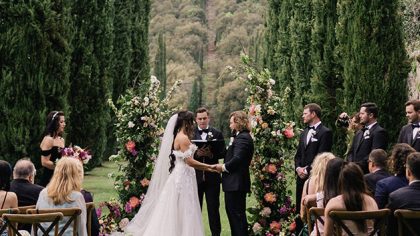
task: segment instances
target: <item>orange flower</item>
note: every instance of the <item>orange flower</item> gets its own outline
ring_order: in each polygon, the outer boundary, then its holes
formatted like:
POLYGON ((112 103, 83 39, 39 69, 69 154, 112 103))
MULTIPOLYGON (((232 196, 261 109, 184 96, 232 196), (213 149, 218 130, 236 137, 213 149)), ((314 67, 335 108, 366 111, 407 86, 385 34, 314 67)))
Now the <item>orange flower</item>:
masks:
POLYGON ((296 230, 296 222, 294 221, 290 224, 289 229, 290 230, 288 231, 293 232, 296 230))
POLYGON ((271 192, 267 193, 264 195, 264 197, 265 201, 269 203, 274 203, 276 200, 276 195, 271 192))
POLYGON ((140 183, 143 187, 144 187, 148 186, 150 181, 146 178, 145 178, 141 180, 140 183))
POLYGON ((281 228, 281 224, 280 223, 276 221, 272 221, 270 224, 270 230, 275 233, 277 233, 275 234, 279 233, 281 228))
POLYGON ((277 169, 275 165, 274 164, 270 164, 266 166, 266 170, 268 173, 275 174, 277 171, 277 169))
POLYGON ((128 152, 129 150, 129 152, 133 151, 136 145, 135 146, 135 142, 134 142, 130 140, 131 141, 128 141, 125 145, 125 146, 128 152))
POLYGON ((129 203, 131 208, 134 208, 138 206, 139 204, 140 206, 140 202, 139 198, 138 198, 134 196, 132 196, 131 198, 130 196, 129 203))
POLYGON ((261 127, 264 129, 268 128, 268 123, 265 122, 261 124, 261 127))

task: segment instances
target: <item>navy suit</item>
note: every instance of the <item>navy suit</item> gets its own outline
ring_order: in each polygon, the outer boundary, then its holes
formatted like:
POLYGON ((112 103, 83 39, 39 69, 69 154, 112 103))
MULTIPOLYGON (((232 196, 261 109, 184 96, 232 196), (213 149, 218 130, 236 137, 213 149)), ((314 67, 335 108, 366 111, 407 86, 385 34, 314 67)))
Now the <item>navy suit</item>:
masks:
MULTIPOLYGON (((389 203, 387 207, 393 212, 397 209, 404 209, 415 210, 420 211, 420 182, 412 182, 410 185, 399 189, 391 193, 389 199, 389 203)), ((388 235, 397 235, 397 229, 396 225, 397 225, 395 217, 391 213, 390 222, 388 225, 388 235)), ((415 224, 411 224, 416 232, 420 232, 420 225, 416 222, 412 222, 415 224)))
POLYGON ((369 135, 364 135, 364 130, 359 130, 355 135, 353 139, 352 145, 348 156, 348 160, 354 162, 360 166, 365 174, 369 173, 368 166, 368 159, 370 152, 374 149, 381 149, 386 150, 388 143, 388 139, 386 130, 381 127, 378 123, 374 124, 369 130, 369 135))
POLYGON ((222 186, 225 193, 225 205, 231 230, 231 236, 243 236, 248 235, 247 230, 248 226, 246 216, 246 193, 250 192, 251 181, 250 180, 250 172, 249 168, 254 151, 254 147, 253 140, 249 132, 250 131, 241 131, 234 139, 231 145, 229 147, 224 162, 225 167, 228 172, 223 172, 222 177, 222 186))
POLYGON ((375 195, 375 199, 377 203, 379 209, 381 209, 385 207, 388 202, 389 196, 390 194, 396 190, 406 186, 408 185, 408 180, 407 180, 405 175, 399 175, 395 176, 391 176, 381 180, 377 182, 376 186, 375 195))
POLYGON ((408 125, 403 126, 400 132, 398 140, 398 143, 405 143, 410 145, 411 146, 418 152, 420 151, 420 138, 419 131, 413 140, 413 129, 412 124, 408 124, 408 125))
POLYGON ((375 195, 376 185, 378 181, 388 177, 391 175, 385 170, 381 169, 373 173, 371 173, 364 175, 364 178, 367 184, 367 186, 372 195, 375 195))

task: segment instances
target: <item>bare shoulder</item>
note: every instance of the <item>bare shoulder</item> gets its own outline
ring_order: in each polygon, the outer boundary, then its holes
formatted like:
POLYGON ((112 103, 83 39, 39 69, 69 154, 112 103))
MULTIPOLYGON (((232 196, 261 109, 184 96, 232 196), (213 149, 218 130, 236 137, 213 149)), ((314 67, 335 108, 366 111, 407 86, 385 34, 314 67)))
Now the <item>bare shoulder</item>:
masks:
POLYGON ((328 212, 332 210, 340 210, 345 209, 343 201, 341 195, 339 195, 329 200, 329 201, 325 208, 325 211, 328 212))
POLYGON ((365 210, 377 210, 379 209, 375 200, 375 199, 370 196, 366 194, 364 194, 364 199, 366 208, 368 208, 365 210))
POLYGON ((186 134, 180 132, 180 133, 177 134, 175 138, 174 145, 175 149, 178 150, 184 151, 188 149, 191 143, 191 142, 186 134))
POLYGON ((44 137, 40 145, 40 148, 43 150, 48 150, 52 148, 54 141, 54 139, 50 136, 44 136, 44 137))

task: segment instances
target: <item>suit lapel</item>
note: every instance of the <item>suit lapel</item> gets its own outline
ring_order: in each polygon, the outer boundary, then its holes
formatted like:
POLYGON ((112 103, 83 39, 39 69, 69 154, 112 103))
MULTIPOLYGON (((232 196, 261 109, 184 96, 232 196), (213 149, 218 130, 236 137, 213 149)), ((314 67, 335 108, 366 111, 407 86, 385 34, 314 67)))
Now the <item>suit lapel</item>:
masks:
POLYGON ((355 148, 356 152, 358 151, 363 141, 363 133, 360 129, 356 134, 356 139, 355 148))
POLYGON ((307 138, 307 133, 308 135, 309 128, 305 128, 303 137, 304 149, 306 149, 309 143, 308 141, 308 143, 306 142, 307 138))

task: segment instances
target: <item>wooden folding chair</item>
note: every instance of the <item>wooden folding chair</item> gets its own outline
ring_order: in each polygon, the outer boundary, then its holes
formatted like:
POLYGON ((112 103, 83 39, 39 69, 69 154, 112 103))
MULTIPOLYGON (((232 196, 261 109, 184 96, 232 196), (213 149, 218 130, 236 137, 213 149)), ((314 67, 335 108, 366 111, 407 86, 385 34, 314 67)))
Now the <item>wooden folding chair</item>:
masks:
POLYGON ((29 209, 27 210, 27 214, 37 214, 50 213, 54 213, 58 212, 63 214, 64 217, 69 217, 66 222, 64 226, 59 230, 58 236, 62 236, 67 229, 73 221, 73 236, 77 236, 78 222, 77 218, 81 213, 82 212, 80 208, 51 208, 49 209, 29 209))
POLYGON ((89 203, 86 203, 87 217, 87 232, 88 236, 91 236, 92 222, 92 214, 97 214, 93 212, 93 211, 95 207, 94 203, 92 202, 89 203))
POLYGON ((58 233, 58 225, 59 221, 63 218, 63 213, 47 213, 45 214, 36 214, 32 215, 26 214, 3 214, 2 217, 8 227, 8 236, 22 236, 18 229, 17 224, 31 224, 33 227, 33 235, 38 236, 38 227, 41 231, 43 236, 48 236, 50 232, 54 229, 54 236, 60 235, 58 233), (50 222, 50 225, 45 229, 40 223, 47 223, 50 222))
MULTIPOLYGON (((19 213, 19 210, 16 208, 11 208, 9 209, 1 209, 0 212, 0 217, 4 214, 15 214, 19 213)), ((7 225, 6 224, 3 220, 0 220, 1 221, 0 224, 0 235, 7 229, 7 225)))
POLYGON ((350 236, 354 235, 349 228, 345 225, 343 221, 348 220, 353 220, 351 221, 360 220, 374 220, 374 227, 372 231, 367 235, 372 236, 378 233, 378 235, 382 236, 386 236, 386 229, 385 225, 388 219, 390 213, 390 209, 380 209, 382 210, 370 211, 330 211, 329 216, 333 219, 334 223, 337 227, 336 228, 335 235, 342 235, 340 230, 343 230, 350 236))
POLYGON ((323 225, 324 225, 324 219, 322 218, 324 215, 324 210, 326 209, 322 208, 313 207, 309 209, 309 213, 308 214, 311 219, 314 219, 314 225, 312 225, 312 221, 311 220, 309 225, 308 223, 308 229, 310 234, 312 232, 314 227, 315 227, 317 231, 317 235, 321 235, 319 229, 318 221, 319 222, 323 225))
POLYGON ((36 209, 36 205, 29 205, 31 206, 26 206, 18 207, 19 213, 20 214, 26 214, 28 209, 36 209))
POLYGON ((420 211, 416 211, 403 209, 399 209, 394 212, 394 216, 397 218, 398 222, 398 235, 401 236, 407 235, 408 232, 409 234, 410 235, 415 236, 419 236, 420 232, 418 231, 420 227, 418 225, 420 222, 420 211), (415 224, 417 224, 417 227, 415 227, 415 224), (403 233, 406 232, 406 234, 403 233))

